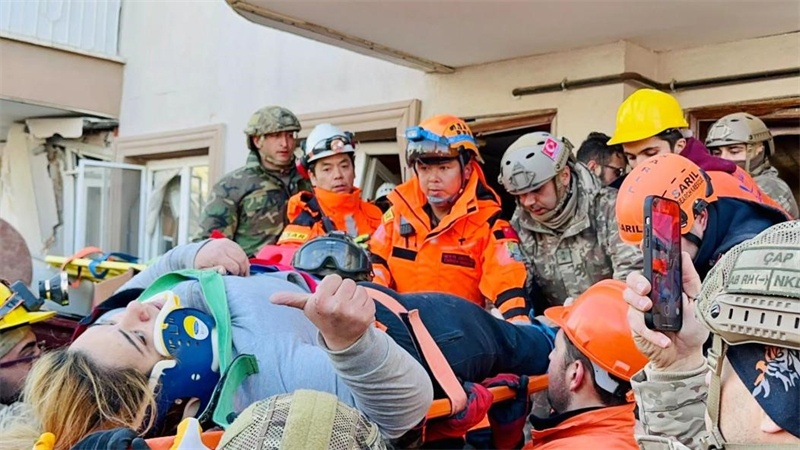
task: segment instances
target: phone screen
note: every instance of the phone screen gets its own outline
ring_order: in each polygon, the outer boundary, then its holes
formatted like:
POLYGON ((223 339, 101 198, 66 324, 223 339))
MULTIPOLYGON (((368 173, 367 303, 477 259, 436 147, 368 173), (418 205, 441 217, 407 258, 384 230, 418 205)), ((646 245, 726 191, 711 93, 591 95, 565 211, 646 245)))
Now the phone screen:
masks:
POLYGON ((676 202, 664 198, 652 196, 646 202, 649 207, 645 214, 646 239, 645 246, 645 271, 651 283, 651 298, 653 305, 650 316, 647 321, 650 328, 663 331, 679 331, 682 321, 682 293, 680 207, 676 202))

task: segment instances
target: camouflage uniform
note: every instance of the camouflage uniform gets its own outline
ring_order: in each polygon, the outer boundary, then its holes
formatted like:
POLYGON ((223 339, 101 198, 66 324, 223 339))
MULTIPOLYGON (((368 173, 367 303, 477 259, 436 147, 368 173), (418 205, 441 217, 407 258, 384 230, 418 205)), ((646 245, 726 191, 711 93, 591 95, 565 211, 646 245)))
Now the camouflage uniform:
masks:
POLYGON ((758 185, 763 191, 773 199, 794 219, 800 218, 800 212, 798 209, 798 205, 790 188, 786 182, 779 177, 777 169, 766 163, 750 171, 751 174, 758 185))
POLYGON ((700 438, 706 433, 705 418, 707 391, 705 378, 708 368, 704 365, 693 371, 678 373, 671 373, 651 371, 648 367, 633 376, 631 382, 639 411, 639 421, 644 428, 645 436, 636 436, 637 441, 642 449, 702 449, 700 438))
MULTIPOLYGON (((301 177, 294 165, 282 171, 267 169, 263 166, 258 152, 251 149, 245 166, 228 174, 214 186, 209 201, 205 207, 200 222, 200 230, 195 236, 194 241, 208 238, 215 229, 238 243, 250 257, 266 245, 275 244, 287 222, 286 211, 289 198, 300 191, 313 189, 310 182, 301 177)), ((252 116, 245 130, 249 144, 250 137, 285 131, 298 131, 300 127, 299 121, 291 112, 281 107, 270 106, 261 109, 252 116)))
POLYGON ((611 278, 622 280, 632 271, 642 268, 642 254, 638 248, 623 243, 619 238, 616 221, 615 206, 617 191, 606 187, 583 165, 579 163, 572 165, 573 178, 576 182, 574 195, 578 196, 575 215, 560 235, 534 220, 524 208, 518 205, 511 220, 512 227, 517 231, 527 260, 528 282, 537 281, 548 305, 562 305, 568 297, 576 297, 600 280, 611 278))

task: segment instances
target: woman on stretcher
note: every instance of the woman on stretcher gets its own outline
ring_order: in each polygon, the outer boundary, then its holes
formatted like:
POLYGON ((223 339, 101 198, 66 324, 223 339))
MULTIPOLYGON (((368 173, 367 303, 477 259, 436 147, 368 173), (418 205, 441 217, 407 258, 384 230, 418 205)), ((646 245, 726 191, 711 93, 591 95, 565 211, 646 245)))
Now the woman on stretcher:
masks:
POLYGON ((44 429, 56 435, 56 449, 66 449, 91 432, 124 426, 154 435, 168 433, 181 417, 196 416, 224 427, 249 404, 273 395, 307 389, 333 393, 345 403, 356 407, 377 424, 385 439, 396 439, 424 421, 434 393, 451 398, 454 414, 471 407, 477 394, 453 391, 452 379, 476 383, 500 373, 544 374, 555 334, 540 324, 517 326, 498 320, 470 302, 444 294, 424 293, 401 295, 368 283, 355 284, 354 279, 362 279, 371 271, 365 252, 347 239, 331 236, 308 242, 306 246, 325 244, 330 250, 327 254, 316 249, 309 260, 301 250, 296 256, 297 265, 323 276, 328 269, 345 276, 328 275, 313 289, 314 280, 291 270, 253 274, 242 250, 230 240, 211 240, 175 248, 129 282, 81 323, 71 347, 44 356, 34 367, 25 392, 44 429), (442 364, 428 364, 427 342, 448 363, 452 373, 437 376, 442 364), (139 380, 136 388, 121 389, 108 383, 121 379, 139 380), (226 277, 209 270, 171 273, 182 269, 225 267, 226 277), (391 298, 409 313, 398 312, 397 305, 386 306, 378 297, 391 298), (78 392, 64 392, 56 386, 75 385, 78 392), (89 378, 95 383, 72 382, 89 378))

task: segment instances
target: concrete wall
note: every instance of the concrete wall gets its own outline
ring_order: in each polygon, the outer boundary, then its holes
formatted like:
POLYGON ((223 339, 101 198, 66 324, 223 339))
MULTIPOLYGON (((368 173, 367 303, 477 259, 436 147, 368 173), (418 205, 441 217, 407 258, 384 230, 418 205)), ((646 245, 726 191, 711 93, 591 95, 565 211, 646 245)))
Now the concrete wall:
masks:
POLYGON ((511 60, 460 69, 453 74, 430 74, 426 80, 426 91, 422 99, 422 117, 444 112, 467 116, 551 109, 558 109, 554 130, 557 134, 566 136, 574 143, 579 144, 590 131, 603 131, 610 132, 613 128, 616 109, 623 98, 623 85, 613 85, 577 90, 518 97, 512 96, 512 90, 519 87, 560 82, 565 78, 576 79, 624 72, 625 62, 625 43, 621 42, 572 51, 511 60))
MULTIPOLYGON (((554 131, 579 144, 590 131, 613 132, 617 106, 637 87, 623 84, 520 97, 511 96, 513 88, 626 72, 637 72, 660 81, 684 80, 800 65, 800 33, 661 53, 626 42, 622 42, 458 69, 454 74, 426 74, 250 23, 233 12, 223 1, 194 3, 190 9, 180 2, 123 2, 120 53, 126 60, 120 134, 125 137, 223 123, 226 127, 224 172, 243 164, 245 154, 241 130, 252 111, 267 104, 284 104, 299 114, 366 106, 416 98, 422 100, 422 117, 445 112, 465 116, 557 109, 554 131)), ((800 94, 800 81, 791 79, 677 93, 684 108, 800 94)))
POLYGON ((0 73, 0 98, 112 118, 117 117, 120 111, 120 100, 123 82, 123 65, 121 61, 34 44, 20 40, 0 38, 0 55, 2 62, 0 73))
MULTIPOLYGON (((669 52, 661 55, 659 62, 659 75, 662 80, 686 80, 796 67, 800 66, 800 33, 788 34, 669 52)), ((796 78, 786 79, 691 91, 679 92, 677 97, 684 108, 691 108, 709 105, 796 95, 800 95, 800 81, 796 78)))
POLYGON ((244 163, 246 155, 242 131, 250 115, 260 107, 270 104, 285 105, 298 114, 408 100, 422 93, 424 73, 253 24, 236 14, 222 1, 192 3, 191 7, 181 2, 123 2, 120 51, 126 62, 119 136, 132 136, 222 123, 226 125, 225 148, 225 172, 244 163))

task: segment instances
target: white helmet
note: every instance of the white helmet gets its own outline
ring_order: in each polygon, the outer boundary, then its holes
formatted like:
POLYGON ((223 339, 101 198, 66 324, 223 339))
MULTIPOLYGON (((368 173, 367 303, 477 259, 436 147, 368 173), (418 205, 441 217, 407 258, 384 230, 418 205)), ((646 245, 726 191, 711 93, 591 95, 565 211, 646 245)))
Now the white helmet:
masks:
POLYGON ((316 126, 311 132, 303 144, 302 148, 304 155, 302 159, 303 165, 307 167, 310 163, 336 154, 347 153, 355 153, 355 143, 353 133, 344 131, 333 125, 328 123, 324 123, 316 126))
POLYGON ((378 187, 375 193, 375 199, 379 199, 386 196, 393 191, 396 187, 395 183, 389 182, 385 182, 378 187))

